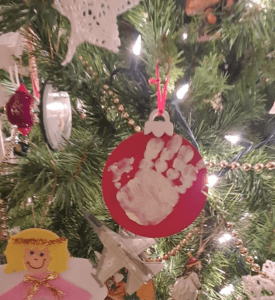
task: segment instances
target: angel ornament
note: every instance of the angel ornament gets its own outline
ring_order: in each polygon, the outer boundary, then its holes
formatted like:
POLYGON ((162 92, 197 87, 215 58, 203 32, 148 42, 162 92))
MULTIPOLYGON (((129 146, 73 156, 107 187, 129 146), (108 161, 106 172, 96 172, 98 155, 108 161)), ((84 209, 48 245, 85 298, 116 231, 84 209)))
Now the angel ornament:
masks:
POLYGON ((247 294, 251 300, 275 300, 275 263, 269 260, 268 260, 263 264, 262 271, 267 275, 267 279, 259 275, 251 276, 252 275, 244 276, 242 278, 244 285, 244 290, 247 294))
POLYGON ((88 300, 103 300, 107 294, 107 287, 100 287, 91 275, 95 270, 89 260, 80 258, 71 258, 67 248, 67 240, 58 236, 52 232, 47 230, 34 228, 25 230, 10 238, 5 253, 7 260, 7 265, 0 265, 0 300, 56 300, 60 299, 65 300, 73 300, 77 299, 88 300))
POLYGON ((188 261, 186 266, 188 271, 176 282, 174 287, 171 293, 171 296, 173 300, 194 300, 196 299, 198 294, 198 290, 201 289, 201 285, 197 271, 201 270, 202 266, 200 261, 192 256, 191 253, 188 253, 189 257, 188 261))

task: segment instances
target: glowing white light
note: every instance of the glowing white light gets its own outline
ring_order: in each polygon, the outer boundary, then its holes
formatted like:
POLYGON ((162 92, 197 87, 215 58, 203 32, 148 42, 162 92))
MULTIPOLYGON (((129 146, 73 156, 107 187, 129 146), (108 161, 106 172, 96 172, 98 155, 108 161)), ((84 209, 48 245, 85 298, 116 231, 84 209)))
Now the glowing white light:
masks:
POLYGON ((139 35, 133 47, 133 53, 136 55, 140 55, 141 49, 141 35, 139 35))
POLYGON ((187 84, 183 85, 177 92, 176 95, 178 99, 183 99, 183 98, 189 89, 189 84, 187 84))
POLYGON ((231 284, 229 284, 229 285, 223 288, 220 292, 220 294, 226 296, 224 295, 228 295, 232 293, 233 291, 234 293, 234 286, 231 284))
POLYGON ((232 239, 232 237, 229 233, 225 233, 224 235, 223 233, 223 236, 219 238, 219 240, 220 244, 224 243, 232 239))
POLYGON ((32 202, 32 198, 28 198, 27 201, 30 205, 32 202))
POLYGON ((183 40, 186 40, 188 36, 188 34, 187 33, 183 33, 183 40))
POLYGON ((218 181, 218 176, 214 175, 210 175, 209 177, 208 175, 208 186, 213 187, 218 181))
POLYGON ((63 97, 64 98, 68 98, 69 96, 67 92, 55 92, 53 93, 49 93, 49 96, 51 96, 55 98, 59 98, 63 97))
POLYGON ((236 144, 240 139, 241 138, 237 135, 225 135, 225 139, 226 139, 232 143, 232 144, 236 144))
POLYGON ((58 102, 53 102, 46 105, 46 106, 48 110, 55 111, 61 111, 66 110, 68 109, 67 105, 62 104, 64 103, 58 102))
POLYGON ((252 6, 256 4, 257 5, 263 4, 263 1, 261 0, 250 0, 251 3, 248 4, 249 7, 254 7, 252 6))

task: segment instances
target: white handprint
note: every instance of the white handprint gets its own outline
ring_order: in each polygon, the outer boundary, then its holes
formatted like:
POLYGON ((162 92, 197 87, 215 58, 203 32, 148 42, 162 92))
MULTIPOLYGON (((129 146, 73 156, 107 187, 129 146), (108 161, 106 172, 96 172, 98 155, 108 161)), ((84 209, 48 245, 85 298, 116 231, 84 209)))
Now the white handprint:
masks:
POLYGON ((193 183, 197 178, 197 174, 199 170, 205 167, 204 163, 201 159, 195 166, 189 163, 195 154, 191 146, 182 145, 182 138, 178 135, 174 135, 167 144, 160 138, 151 138, 147 144, 143 159, 140 161, 139 168, 133 179, 129 180, 127 184, 122 187, 120 182, 121 176, 125 173, 130 173, 133 169, 134 158, 125 158, 109 166, 108 171, 113 171, 113 182, 118 191, 116 197, 122 207, 129 218, 141 225, 154 225, 158 224, 166 218, 173 210, 174 206, 178 203, 180 195, 185 193, 188 188, 192 187, 193 183), (172 168, 168 168, 168 162, 173 159, 173 163, 172 168))

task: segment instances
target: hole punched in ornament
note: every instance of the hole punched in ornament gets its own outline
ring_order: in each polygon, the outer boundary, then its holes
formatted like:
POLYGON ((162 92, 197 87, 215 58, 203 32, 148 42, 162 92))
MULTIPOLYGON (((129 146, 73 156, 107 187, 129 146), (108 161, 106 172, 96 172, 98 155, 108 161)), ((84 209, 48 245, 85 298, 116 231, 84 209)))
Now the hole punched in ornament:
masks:
POLYGON ((153 110, 149 117, 149 120, 145 123, 144 132, 145 135, 152 133, 157 137, 160 137, 166 134, 172 137, 173 133, 173 125, 170 121, 170 117, 167 111, 165 110, 164 110, 161 116, 158 111, 160 110, 157 109, 153 110))

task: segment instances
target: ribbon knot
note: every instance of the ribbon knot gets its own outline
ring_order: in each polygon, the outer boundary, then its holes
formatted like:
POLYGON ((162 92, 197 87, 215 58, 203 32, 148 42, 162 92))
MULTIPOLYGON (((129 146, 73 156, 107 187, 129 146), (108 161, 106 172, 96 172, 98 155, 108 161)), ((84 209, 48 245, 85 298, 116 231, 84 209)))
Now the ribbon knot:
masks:
POLYGON ((157 86, 157 105, 159 112, 160 117, 163 113, 165 106, 168 88, 168 86, 170 74, 171 60, 169 63, 169 68, 167 73, 167 77, 166 79, 164 89, 162 94, 161 90, 161 86, 160 84, 161 82, 159 72, 159 64, 157 64, 156 69, 156 78, 150 78, 148 82, 150 83, 148 84, 156 84, 157 86))
POLYGON ((43 279, 42 280, 38 280, 37 278, 27 275, 24 276, 24 282, 28 283, 29 282, 33 284, 31 288, 28 296, 27 296, 26 300, 31 300, 38 291, 41 285, 42 286, 43 285, 47 287, 53 294, 55 296, 59 299, 62 299, 63 297, 63 292, 62 292, 55 288, 51 287, 51 285, 47 282, 55 279, 59 276, 58 275, 57 273, 51 273, 43 279))

